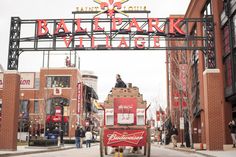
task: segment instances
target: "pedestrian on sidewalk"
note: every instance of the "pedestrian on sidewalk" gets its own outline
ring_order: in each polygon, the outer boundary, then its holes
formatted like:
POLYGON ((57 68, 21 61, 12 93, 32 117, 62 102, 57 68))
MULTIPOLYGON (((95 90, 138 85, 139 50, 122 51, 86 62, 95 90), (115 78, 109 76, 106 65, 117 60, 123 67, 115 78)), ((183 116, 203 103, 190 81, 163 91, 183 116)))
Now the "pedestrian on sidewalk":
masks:
POLYGON ((86 145, 87 149, 89 147, 91 147, 92 133, 90 130, 91 129, 88 129, 85 134, 86 145))
POLYGON ((232 139, 233 143, 233 148, 236 148, 236 124, 235 120, 233 120, 229 122, 228 126, 229 126, 232 139))
POLYGON ((81 135, 81 131, 79 126, 78 125, 75 131, 75 138, 76 148, 80 148, 80 141, 81 135))
POLYGON ((160 128, 158 128, 157 131, 157 141, 159 145, 162 145, 162 132, 160 128))
POLYGON ((173 144, 174 149, 176 146, 177 148, 177 139, 178 133, 177 128, 173 127, 171 131, 172 136, 171 134, 171 140, 173 144))
POLYGON ((82 149, 83 145, 83 144, 85 136, 85 132, 83 127, 81 125, 80 130, 80 146, 82 149))

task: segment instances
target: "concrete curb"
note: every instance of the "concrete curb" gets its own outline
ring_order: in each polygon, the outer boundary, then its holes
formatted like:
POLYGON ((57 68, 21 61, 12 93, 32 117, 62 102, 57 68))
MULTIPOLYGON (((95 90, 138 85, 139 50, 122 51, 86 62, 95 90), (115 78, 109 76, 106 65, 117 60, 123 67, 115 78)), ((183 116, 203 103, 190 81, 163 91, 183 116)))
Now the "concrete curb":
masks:
MULTIPOLYGON (((0 157, 16 156, 21 155, 35 154, 40 153, 52 152, 56 151, 60 151, 72 149, 76 148, 75 146, 67 147, 68 148, 62 147, 54 146, 56 147, 47 147, 47 149, 35 151, 19 152, 10 153, 0 154, 0 157)), ((30 149, 42 149, 42 147, 30 147, 32 148, 27 148, 30 149)), ((91 147, 98 145, 100 143, 94 143, 96 144, 92 144, 91 147)))
POLYGON ((64 147, 59 147, 57 148, 49 148, 45 150, 32 151, 24 152, 9 153, 4 154, 0 154, 0 157, 2 157, 15 156, 22 155, 34 154, 41 153, 49 152, 60 151, 67 150, 75 148, 76 147, 62 148, 64 147))
POLYGON ((206 154, 199 152, 196 151, 196 149, 192 149, 188 148, 190 149, 185 148, 187 149, 181 148, 177 148, 163 147, 171 150, 182 151, 183 152, 194 153, 205 156, 206 157, 217 157, 215 156, 206 154))

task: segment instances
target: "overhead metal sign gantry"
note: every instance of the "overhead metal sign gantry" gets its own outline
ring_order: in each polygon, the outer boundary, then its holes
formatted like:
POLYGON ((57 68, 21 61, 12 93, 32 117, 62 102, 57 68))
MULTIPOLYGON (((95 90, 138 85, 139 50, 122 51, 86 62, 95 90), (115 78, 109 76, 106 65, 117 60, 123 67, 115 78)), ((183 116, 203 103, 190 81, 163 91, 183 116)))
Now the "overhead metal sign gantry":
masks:
MULTIPOLYGON (((9 48, 8 63, 8 70, 14 70, 18 69, 18 59, 21 52, 28 51, 67 51, 102 50, 199 50, 203 51, 207 58, 208 63, 207 68, 215 68, 215 60, 214 29, 213 18, 210 16, 203 18, 195 18, 191 19, 185 18, 140 18, 118 17, 117 18, 115 13, 120 13, 127 16, 127 12, 118 10, 121 4, 117 4, 110 9, 104 4, 100 4, 103 11, 92 12, 96 15, 92 18, 86 18, 60 19, 22 19, 18 17, 12 17, 11 22, 9 48), (199 36, 191 33, 190 28, 199 23, 204 27, 204 31, 203 35, 199 36), (107 13, 107 18, 100 18, 99 14, 107 13), (204 43, 200 45, 193 44, 199 42, 204 43), (174 42, 179 44, 165 44, 174 42)), ((139 13, 138 11, 134 11, 131 13, 139 13)), ((87 14, 92 13, 87 11, 87 14)))

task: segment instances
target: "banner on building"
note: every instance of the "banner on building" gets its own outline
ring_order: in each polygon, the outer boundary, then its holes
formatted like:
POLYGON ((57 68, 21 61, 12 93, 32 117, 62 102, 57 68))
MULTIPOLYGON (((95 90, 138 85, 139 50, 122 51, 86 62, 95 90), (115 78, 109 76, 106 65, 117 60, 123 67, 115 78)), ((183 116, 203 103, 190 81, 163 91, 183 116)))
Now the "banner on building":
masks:
POLYGON ((187 102, 188 100, 187 93, 186 89, 185 91, 181 91, 181 92, 176 90, 175 92, 174 90, 173 101, 173 106, 174 108, 178 108, 181 101, 181 104, 183 108, 187 107, 187 102))
POLYGON ((175 108, 179 106, 179 93, 176 89, 173 93, 173 107, 175 107, 175 108))
POLYGON ((83 88, 82 87, 82 83, 78 83, 77 86, 77 114, 80 114, 81 106, 82 108, 82 92, 83 88))

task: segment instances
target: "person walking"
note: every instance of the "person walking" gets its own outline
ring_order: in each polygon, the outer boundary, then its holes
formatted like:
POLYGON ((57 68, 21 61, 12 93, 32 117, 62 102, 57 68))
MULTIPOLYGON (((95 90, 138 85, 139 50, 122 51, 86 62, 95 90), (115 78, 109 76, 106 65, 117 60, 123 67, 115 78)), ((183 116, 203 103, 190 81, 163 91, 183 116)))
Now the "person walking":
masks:
POLYGON ((85 132, 82 126, 80 128, 80 146, 82 149, 83 145, 83 144, 85 136, 85 132))
POLYGON ((172 129, 172 133, 171 138, 173 145, 174 148, 177 147, 177 138, 178 132, 176 128, 174 126, 172 129))
POLYGON ((228 126, 229 126, 232 139, 233 143, 233 148, 236 148, 236 124, 235 120, 233 120, 229 122, 228 126))
POLYGON ((88 129, 85 134, 86 145, 87 149, 89 147, 91 147, 92 133, 89 129, 88 129))
POLYGON ((81 132, 80 128, 78 125, 75 131, 75 138, 76 148, 81 148, 80 144, 81 132))

